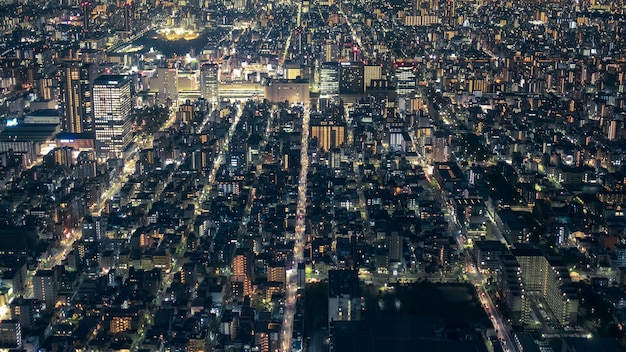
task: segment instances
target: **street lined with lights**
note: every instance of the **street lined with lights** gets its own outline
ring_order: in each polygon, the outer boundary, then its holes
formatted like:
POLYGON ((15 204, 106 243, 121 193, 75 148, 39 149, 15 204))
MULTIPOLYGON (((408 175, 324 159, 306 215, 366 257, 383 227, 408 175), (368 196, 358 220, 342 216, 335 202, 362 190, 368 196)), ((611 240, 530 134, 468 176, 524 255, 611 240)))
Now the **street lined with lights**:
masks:
POLYGON ((307 202, 306 195, 307 191, 308 157, 309 125, 310 121, 310 114, 309 109, 305 107, 302 120, 302 131, 300 156, 301 166, 298 185, 297 212, 294 241, 292 270, 287 271, 287 277, 286 296, 282 328, 280 335, 281 343, 281 351, 286 352, 290 351, 293 331, 293 324, 296 307, 297 293, 298 288, 297 279, 297 268, 298 264, 303 262, 304 258, 304 245, 306 241, 306 206, 307 202))

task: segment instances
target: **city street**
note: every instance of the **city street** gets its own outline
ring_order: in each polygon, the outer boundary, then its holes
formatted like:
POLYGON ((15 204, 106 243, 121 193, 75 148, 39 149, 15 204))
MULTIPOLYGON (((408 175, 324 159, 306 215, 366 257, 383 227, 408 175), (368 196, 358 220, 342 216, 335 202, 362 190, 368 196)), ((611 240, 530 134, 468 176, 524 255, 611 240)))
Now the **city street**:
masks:
POLYGON ((286 299, 284 311, 282 329, 280 335, 282 352, 289 352, 291 349, 291 343, 293 331, 293 322, 296 308, 297 284, 297 265, 303 262, 304 256, 304 247, 306 239, 306 226, 305 222, 307 201, 306 197, 307 187, 308 163, 308 151, 310 112, 306 106, 305 108, 302 121, 302 131, 300 156, 301 166, 298 185, 297 214, 293 255, 293 260, 291 270, 287 270, 286 287, 286 299))

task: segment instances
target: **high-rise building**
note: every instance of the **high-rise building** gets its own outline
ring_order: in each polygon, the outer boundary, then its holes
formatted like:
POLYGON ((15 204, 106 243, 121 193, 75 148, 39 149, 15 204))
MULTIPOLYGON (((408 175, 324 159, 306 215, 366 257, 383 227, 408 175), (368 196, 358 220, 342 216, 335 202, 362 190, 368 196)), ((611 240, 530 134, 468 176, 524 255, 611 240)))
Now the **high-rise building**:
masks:
POLYGON ((94 104, 93 109, 94 115, 96 142, 96 150, 98 157, 105 158, 119 158, 123 157, 123 153, 130 143, 131 139, 131 123, 130 119, 131 105, 131 88, 129 77, 120 75, 103 75, 96 79, 93 86, 93 100, 94 104))
POLYGON ((22 338, 20 322, 16 320, 2 320, 0 323, 0 347, 4 349, 5 348, 21 348, 22 344, 22 338))
POLYGON ((280 282, 285 283, 286 279, 286 269, 284 263, 269 263, 267 269, 267 280, 271 282, 280 282))
POLYGON ((201 95, 212 107, 218 102, 219 74, 219 65, 214 63, 208 63, 202 65, 200 71, 200 83, 201 95))
POLYGON ((361 306, 361 293, 358 276, 356 270, 329 270, 328 275, 328 284, 329 288, 328 303, 328 323, 335 321, 349 321, 360 320, 361 306))
POLYGON ((364 64, 361 62, 341 62, 339 66, 339 94, 363 94, 365 85, 364 72, 364 64))
POLYGON ((339 92, 339 64, 336 62, 326 62, 321 64, 320 71, 320 99, 326 99, 330 101, 334 101, 338 98, 339 92))
POLYGON ((151 81, 151 88, 152 88, 158 91, 157 100, 160 103, 164 104, 174 102, 178 99, 178 69, 174 67, 169 67, 165 68, 158 68, 156 76, 151 81))
POLYGON ((557 261, 551 262, 537 249, 531 245, 521 244, 516 244, 516 248, 512 249, 511 252, 516 258, 519 264, 521 271, 521 276, 523 280, 526 291, 531 294, 537 294, 544 299, 549 307, 561 324, 568 325, 576 322, 579 301, 578 300, 576 290, 570 285, 571 281, 567 268, 557 261))
POLYGON ((11 302, 10 309, 11 315, 11 319, 16 320, 20 322, 21 327, 28 328, 32 328, 34 324, 34 320, 35 314, 33 304, 33 300, 29 299, 17 298, 11 302))
POLYGON ((93 128, 92 105, 91 92, 91 82, 95 78, 96 70, 95 65, 76 60, 67 60, 62 63, 62 68, 60 71, 60 78, 62 117, 62 127, 64 132, 75 133, 93 133, 93 128))
POLYGON ((250 264, 249 253, 242 249, 238 249, 233 260, 233 270, 232 268, 233 275, 240 275, 249 276, 250 272, 250 264))
POLYGON ((33 290, 34 298, 46 303, 47 307, 54 307, 58 296, 57 282, 53 271, 49 270, 38 270, 32 280, 33 286, 33 290))
POLYGON ((83 12, 83 31, 85 32, 89 32, 90 30, 91 14, 91 3, 88 1, 82 1, 81 5, 83 12))
POLYGON ((414 64, 407 62, 396 62, 395 65, 396 87, 396 93, 398 97, 411 97, 416 94, 417 82, 414 64))
POLYGON ((310 128, 310 139, 316 138, 318 142, 318 146, 322 151, 327 151, 340 146, 346 141, 346 131, 345 126, 339 123, 335 123, 334 121, 322 120, 311 121, 310 128))
POLYGON ((397 233, 393 232, 388 239, 389 253, 389 260, 392 262, 399 262, 402 260, 403 248, 404 238, 397 233))
POLYGON ((368 88, 373 87, 374 83, 375 82, 380 81, 382 78, 382 66, 380 65, 365 65, 364 68, 364 81, 366 91, 367 89, 368 88))
POLYGON ((251 263, 250 252, 240 248, 237 250, 232 263, 231 290, 232 295, 240 299, 251 294, 252 292, 252 284, 250 276, 251 270, 251 263))
POLYGON ((133 32, 133 11, 134 7, 132 3, 128 2, 127 2, 123 4, 124 16, 124 30, 129 34, 133 32))

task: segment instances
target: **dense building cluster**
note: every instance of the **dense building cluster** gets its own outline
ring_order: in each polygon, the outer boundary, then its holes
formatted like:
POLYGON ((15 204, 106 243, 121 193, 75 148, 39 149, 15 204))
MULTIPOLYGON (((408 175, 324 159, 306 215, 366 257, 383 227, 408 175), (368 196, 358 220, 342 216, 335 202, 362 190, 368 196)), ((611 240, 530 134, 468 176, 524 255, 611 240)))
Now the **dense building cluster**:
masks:
POLYGON ((415 351, 417 346, 427 351, 616 351, 626 347, 626 262, 625 171, 626 7, 623 1, 538 2, 534 1, 272 1, 5 1, 0 7, 0 348, 18 351, 415 351))

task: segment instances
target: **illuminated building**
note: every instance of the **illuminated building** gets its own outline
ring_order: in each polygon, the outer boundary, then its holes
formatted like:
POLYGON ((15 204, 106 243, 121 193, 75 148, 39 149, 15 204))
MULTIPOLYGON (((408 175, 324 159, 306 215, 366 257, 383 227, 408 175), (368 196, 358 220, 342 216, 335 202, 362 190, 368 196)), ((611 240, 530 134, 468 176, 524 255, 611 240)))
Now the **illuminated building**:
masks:
POLYGON ((278 282, 285 283, 286 279, 286 272, 284 263, 277 263, 269 265, 268 264, 267 273, 267 280, 270 282, 278 282))
POLYGON ((94 81, 93 93, 94 109, 94 116, 96 140, 96 149, 98 157, 109 158, 121 158, 123 153, 131 141, 131 124, 130 117, 131 105, 130 82, 127 76, 115 75, 103 75, 94 81))
POLYGON ((528 293, 536 294, 543 298, 560 323, 566 325, 575 323, 579 304, 576 292, 570 284, 571 280, 567 268, 563 265, 556 262, 551 263, 540 251, 531 245, 519 244, 511 251, 518 261, 521 271, 521 275, 524 283, 524 287, 528 293))
POLYGON ((34 276, 32 280, 34 298, 46 303, 47 307, 54 307, 58 296, 57 283, 53 271, 49 270, 39 270, 34 276))
POLYGON ((126 316, 122 317, 118 316, 114 317, 112 317, 112 318, 109 325, 110 331, 111 333, 115 334, 127 331, 131 329, 131 327, 132 317, 126 316))
POLYGON ((35 321, 35 314, 33 304, 33 300, 29 299, 17 298, 11 303, 10 307, 11 319, 19 321, 21 327, 28 328, 32 328, 35 321))
POLYGON ((208 63, 202 65, 200 71, 200 84, 201 96, 212 106, 218 102, 219 74, 219 65, 214 63, 208 63))
POLYGON ((318 145, 321 150, 327 151, 340 146, 345 142, 346 134, 345 126, 337 124, 332 121, 327 121, 320 120, 316 121, 311 121, 310 130, 311 128, 310 137, 311 139, 316 138, 318 141, 318 145))
POLYGON ((252 293, 252 283, 250 278, 251 266, 250 253, 242 249, 238 249, 233 260, 232 264, 231 291, 233 296, 239 299, 248 296, 252 293))
POLYGON ((347 321, 360 320, 361 306, 361 294, 357 272, 353 270, 329 270, 328 275, 329 294, 328 299, 328 323, 335 321, 347 321))
POLYGON ((265 96, 268 102, 283 102, 287 101, 292 104, 301 102, 306 106, 310 104, 309 91, 309 85, 308 81, 302 80, 274 80, 276 81, 271 81, 269 85, 265 87, 265 96))
POLYGON ((62 120, 62 131, 70 133, 92 133, 93 129, 91 87, 90 81, 95 77, 95 65, 74 60, 64 61, 62 65, 60 81, 61 94, 62 120))
POLYGON ((158 68, 156 77, 155 77, 150 81, 152 89, 158 90, 157 101, 162 104, 169 104, 178 100, 178 68, 158 68))
POLYGON ((413 63, 407 62, 396 62, 395 66, 396 86, 396 93, 398 97, 411 97, 416 94, 417 82, 415 71, 416 69, 413 63))
POLYGON ((326 62, 321 64, 320 71, 320 99, 326 99, 330 101, 334 101, 338 98, 339 92, 339 67, 337 62, 326 62))
POLYGON ((22 344, 22 340, 21 327, 20 322, 15 320, 2 320, 0 323, 0 347, 5 348, 21 348, 22 344))
POLYGON ((88 33, 90 29, 89 24, 90 26, 91 7, 91 3, 87 1, 82 1, 81 6, 83 10, 83 31, 88 33))
POLYGON ((233 261, 232 267, 233 275, 239 275, 248 276, 250 272, 250 262, 248 259, 248 253, 240 249, 238 249, 233 261))
POLYGON ((339 66, 339 94, 363 94, 365 85, 364 82, 364 67, 363 63, 359 62, 341 62, 339 66))

